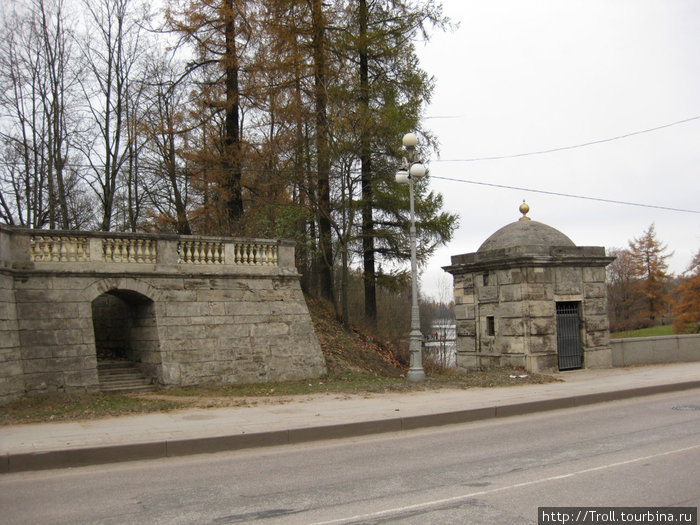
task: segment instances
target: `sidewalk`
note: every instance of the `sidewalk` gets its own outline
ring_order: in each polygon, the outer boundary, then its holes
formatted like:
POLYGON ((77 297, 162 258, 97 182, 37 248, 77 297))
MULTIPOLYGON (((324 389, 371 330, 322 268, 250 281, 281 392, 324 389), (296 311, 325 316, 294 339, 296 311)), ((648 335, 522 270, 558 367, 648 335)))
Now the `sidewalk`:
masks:
POLYGON ((189 409, 172 412, 65 423, 46 423, 0 427, 0 473, 78 466, 130 460, 148 459, 297 443, 319 440, 398 431, 580 406, 588 404, 700 387, 700 362, 667 365, 561 372, 554 375, 563 381, 549 384, 392 394, 369 394, 365 396, 330 394, 296 397, 288 403, 209 409, 189 409))

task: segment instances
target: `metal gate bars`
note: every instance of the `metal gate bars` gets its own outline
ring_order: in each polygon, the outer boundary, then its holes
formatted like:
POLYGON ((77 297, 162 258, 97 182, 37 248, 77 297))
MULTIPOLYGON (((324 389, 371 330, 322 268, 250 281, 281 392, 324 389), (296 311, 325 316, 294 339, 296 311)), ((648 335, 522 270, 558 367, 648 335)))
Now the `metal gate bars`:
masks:
POLYGON ((557 330, 557 339, 558 361, 559 370, 564 370, 580 368, 583 366, 583 352, 581 342, 580 302, 556 302, 556 308, 557 330))

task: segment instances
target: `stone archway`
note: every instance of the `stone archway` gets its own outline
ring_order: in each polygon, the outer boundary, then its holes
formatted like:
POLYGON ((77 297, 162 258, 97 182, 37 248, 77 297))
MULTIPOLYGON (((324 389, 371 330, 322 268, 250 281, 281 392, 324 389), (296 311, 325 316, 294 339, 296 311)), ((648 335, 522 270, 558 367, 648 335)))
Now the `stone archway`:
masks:
POLYGON ((160 346, 158 336, 154 302, 146 296, 132 290, 112 289, 95 298, 91 304, 96 356, 99 370, 105 370, 119 366, 137 369, 148 383, 160 380, 162 376, 160 346))

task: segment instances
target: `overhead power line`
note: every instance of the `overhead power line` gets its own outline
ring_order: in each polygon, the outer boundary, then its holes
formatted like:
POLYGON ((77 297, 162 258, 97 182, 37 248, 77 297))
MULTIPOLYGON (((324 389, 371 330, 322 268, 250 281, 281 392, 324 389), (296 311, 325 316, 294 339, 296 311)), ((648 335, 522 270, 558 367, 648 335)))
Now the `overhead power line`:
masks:
MULTIPOLYGON (((650 128, 632 132, 621 135, 578 144, 536 151, 506 155, 480 157, 461 159, 441 159, 433 160, 430 162, 472 162, 509 159, 528 156, 539 155, 580 148, 619 140, 642 134, 648 133, 690 122, 696 120, 700 119, 700 115, 674 122, 650 128)), ((446 117, 434 117, 437 118, 448 118, 446 117)))
POLYGON ((700 210, 694 210, 632 202, 609 199, 557 192, 552 191, 497 184, 470 180, 436 176, 432 175, 429 177, 433 180, 440 180, 492 187, 503 189, 508 189, 556 196, 573 198, 600 202, 624 205, 665 210, 670 211, 689 213, 700 214, 700 210))

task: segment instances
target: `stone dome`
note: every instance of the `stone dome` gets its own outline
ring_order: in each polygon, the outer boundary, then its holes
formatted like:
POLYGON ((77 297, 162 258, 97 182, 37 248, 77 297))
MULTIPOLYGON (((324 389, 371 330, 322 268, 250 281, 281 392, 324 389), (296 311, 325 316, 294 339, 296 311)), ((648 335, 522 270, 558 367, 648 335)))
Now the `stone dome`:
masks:
POLYGON ((575 244, 564 234, 558 230, 543 223, 531 220, 526 215, 530 208, 524 203, 520 206, 520 210, 523 215, 518 221, 509 224, 496 231, 478 248, 477 253, 500 249, 514 248, 520 246, 534 246, 545 247, 558 246, 575 247, 575 244))

